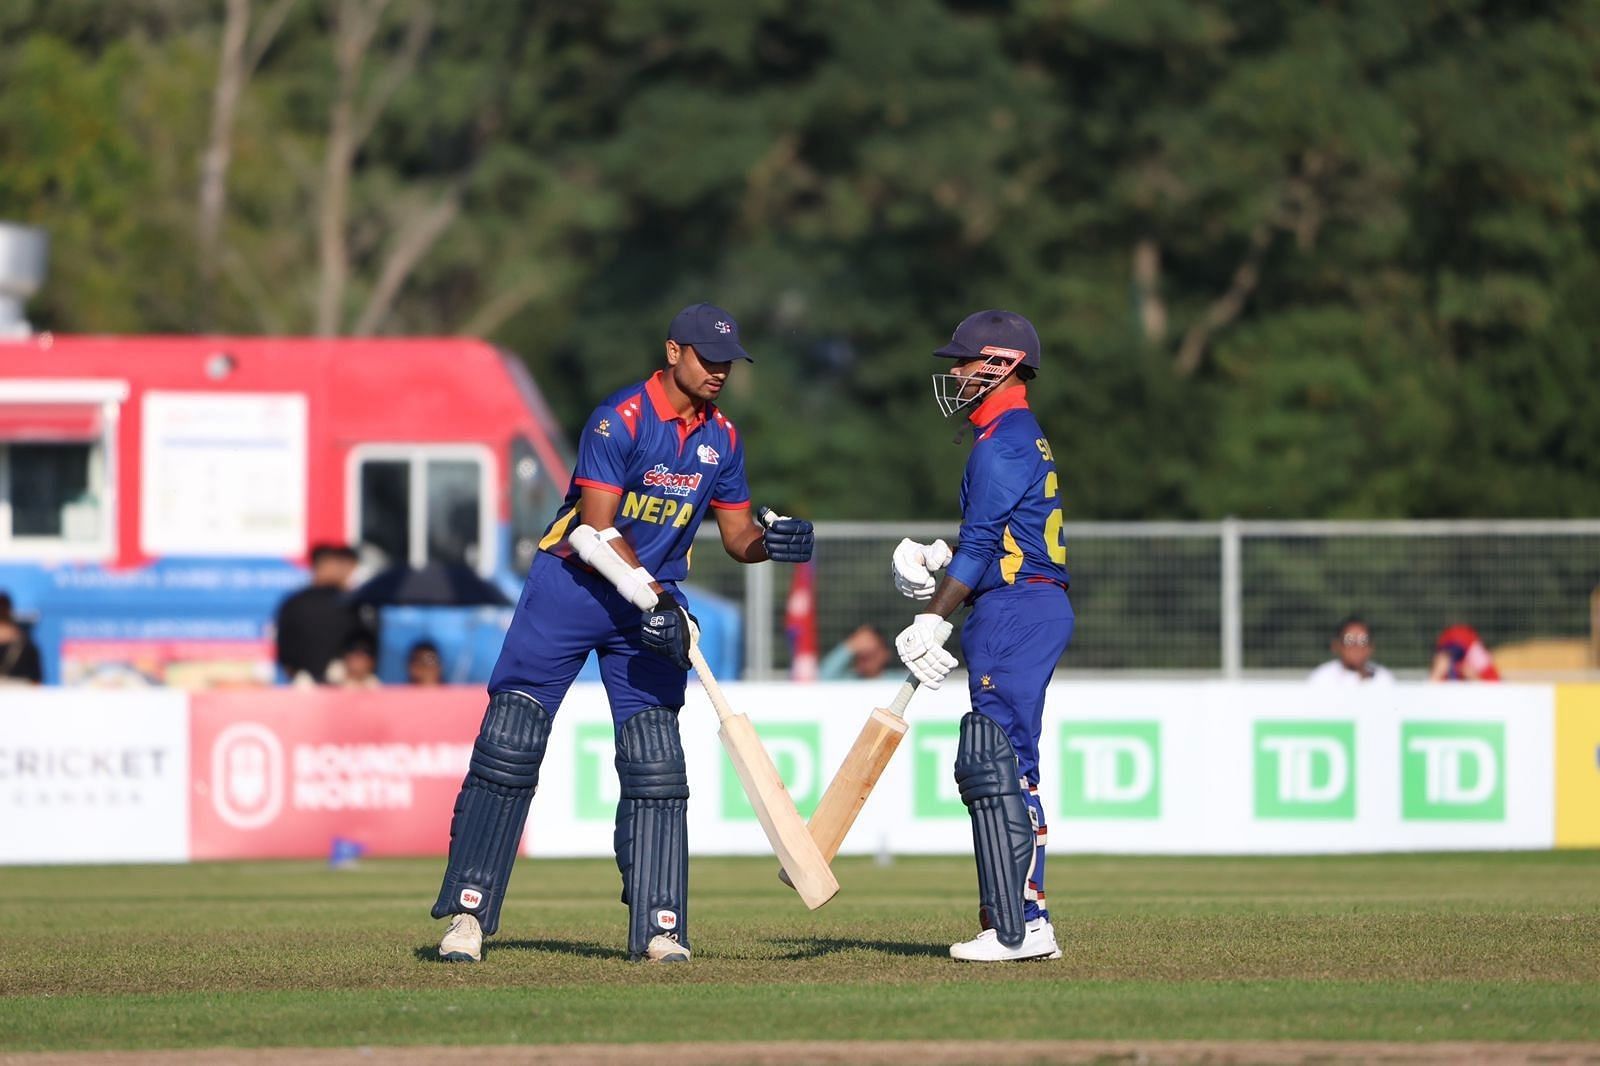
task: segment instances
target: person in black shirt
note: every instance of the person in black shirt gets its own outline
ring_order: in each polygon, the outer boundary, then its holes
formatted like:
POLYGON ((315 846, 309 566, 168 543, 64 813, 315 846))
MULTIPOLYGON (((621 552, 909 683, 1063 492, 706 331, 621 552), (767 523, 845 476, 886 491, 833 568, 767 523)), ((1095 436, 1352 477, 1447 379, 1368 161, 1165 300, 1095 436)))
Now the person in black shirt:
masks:
POLYGON ((42 684, 42 666, 39 651, 13 614, 13 605, 10 595, 0 591, 0 685, 11 684, 42 684))
POLYGON ((357 564, 357 552, 344 545, 319 544, 311 552, 312 584, 285 598, 276 615, 277 661, 291 683, 328 683, 328 666, 340 656, 360 627, 354 608, 344 601, 345 588, 357 564))

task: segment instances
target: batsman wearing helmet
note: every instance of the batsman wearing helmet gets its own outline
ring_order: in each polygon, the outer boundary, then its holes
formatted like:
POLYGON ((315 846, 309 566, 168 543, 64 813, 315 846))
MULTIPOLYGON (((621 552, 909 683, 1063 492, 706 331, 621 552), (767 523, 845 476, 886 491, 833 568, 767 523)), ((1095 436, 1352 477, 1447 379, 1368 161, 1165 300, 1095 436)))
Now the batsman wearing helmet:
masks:
POLYGON ((1026 317, 990 309, 969 315, 935 356, 954 361, 950 372, 933 374, 936 401, 946 417, 965 417, 974 437, 960 491, 962 515, 958 548, 903 540, 892 558, 896 585, 903 594, 928 604, 896 638, 898 654, 921 683, 936 690, 957 662, 943 646, 951 629, 946 619, 965 601, 973 606, 960 638, 968 666, 971 709, 961 720, 954 775, 971 820, 976 859, 981 932, 974 939, 951 946, 951 957, 962 961, 991 962, 1061 957, 1044 901, 1046 825, 1037 790, 1039 743, 1046 686, 1074 631, 1057 471, 1052 449, 1027 401, 1027 384, 1040 366, 1040 339, 1026 317), (946 568, 936 582, 930 571, 946 568))
POLYGON ((453 813, 448 863, 432 916, 452 919, 438 949, 444 961, 478 961, 484 934, 494 934, 555 714, 588 655, 595 651, 615 724, 615 762, 620 784, 614 843, 624 902, 629 908, 628 953, 634 960, 687 961, 690 957, 687 904, 687 773, 677 718, 685 696, 692 617, 678 583, 688 572, 688 552, 707 509, 714 511, 725 550, 740 562, 805 562, 812 554, 813 530, 808 521, 772 515, 759 524, 751 516, 742 440, 715 403, 736 360, 748 360, 733 316, 704 302, 681 310, 669 327, 663 370, 611 394, 593 411, 581 433, 575 470, 564 503, 540 542, 488 687, 490 700, 453 813), (643 616, 624 593, 577 557, 566 537, 580 525, 589 525, 659 598, 643 616))

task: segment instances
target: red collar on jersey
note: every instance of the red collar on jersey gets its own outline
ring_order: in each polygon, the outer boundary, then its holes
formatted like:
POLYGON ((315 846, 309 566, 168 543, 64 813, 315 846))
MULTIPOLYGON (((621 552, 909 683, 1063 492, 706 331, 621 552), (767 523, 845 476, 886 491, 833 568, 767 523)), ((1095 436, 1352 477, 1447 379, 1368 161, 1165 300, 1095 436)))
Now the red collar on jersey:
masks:
POLYGON ((968 417, 970 422, 980 429, 986 427, 1007 411, 1027 407, 1026 384, 1018 384, 1017 386, 1003 390, 989 397, 976 408, 968 417))
POLYGON ((686 418, 679 415, 667 396, 664 385, 664 371, 658 370, 647 380, 645 388, 657 416, 664 422, 679 422, 685 430, 692 431, 706 421, 709 404, 694 412, 692 416, 686 418))

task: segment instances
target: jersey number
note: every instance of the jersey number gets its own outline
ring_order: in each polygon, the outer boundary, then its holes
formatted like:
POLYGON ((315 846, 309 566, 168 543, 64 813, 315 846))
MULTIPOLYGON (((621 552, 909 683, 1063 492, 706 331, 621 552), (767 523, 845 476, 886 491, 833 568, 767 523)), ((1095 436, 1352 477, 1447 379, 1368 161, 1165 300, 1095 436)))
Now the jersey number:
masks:
POLYGON ((1044 493, 1048 500, 1055 500, 1056 506, 1048 516, 1044 529, 1044 539, 1051 561, 1059 565, 1067 565, 1067 549, 1063 533, 1063 516, 1059 500, 1059 481, 1057 472, 1051 470, 1045 478, 1044 493))

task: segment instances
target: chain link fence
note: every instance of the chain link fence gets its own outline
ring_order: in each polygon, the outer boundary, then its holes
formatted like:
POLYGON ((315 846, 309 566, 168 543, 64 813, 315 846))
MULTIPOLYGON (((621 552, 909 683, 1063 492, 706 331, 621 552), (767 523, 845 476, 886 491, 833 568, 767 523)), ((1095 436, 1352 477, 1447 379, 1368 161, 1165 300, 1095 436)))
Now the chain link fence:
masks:
MULTIPOLYGON (((1438 632, 1453 622, 1470 623, 1506 663, 1524 664, 1542 675, 1580 676, 1599 671, 1600 520, 1518 521, 1258 522, 1230 520, 1216 523, 1077 523, 1066 527, 1077 630, 1060 667, 1071 672, 1185 673, 1224 676, 1289 676, 1304 673, 1328 657, 1333 628, 1344 615, 1360 614, 1372 625, 1377 660, 1407 677, 1425 673, 1438 632)), ((914 605, 894 592, 889 557, 900 538, 956 540, 954 523, 820 523, 817 528, 814 580, 819 648, 824 653, 862 624, 874 625, 891 640, 914 612, 914 605)), ((786 677, 791 655, 784 629, 784 604, 795 571, 792 567, 742 566, 725 557, 710 527, 693 555, 693 583, 742 603, 746 622, 746 678, 786 677)))

